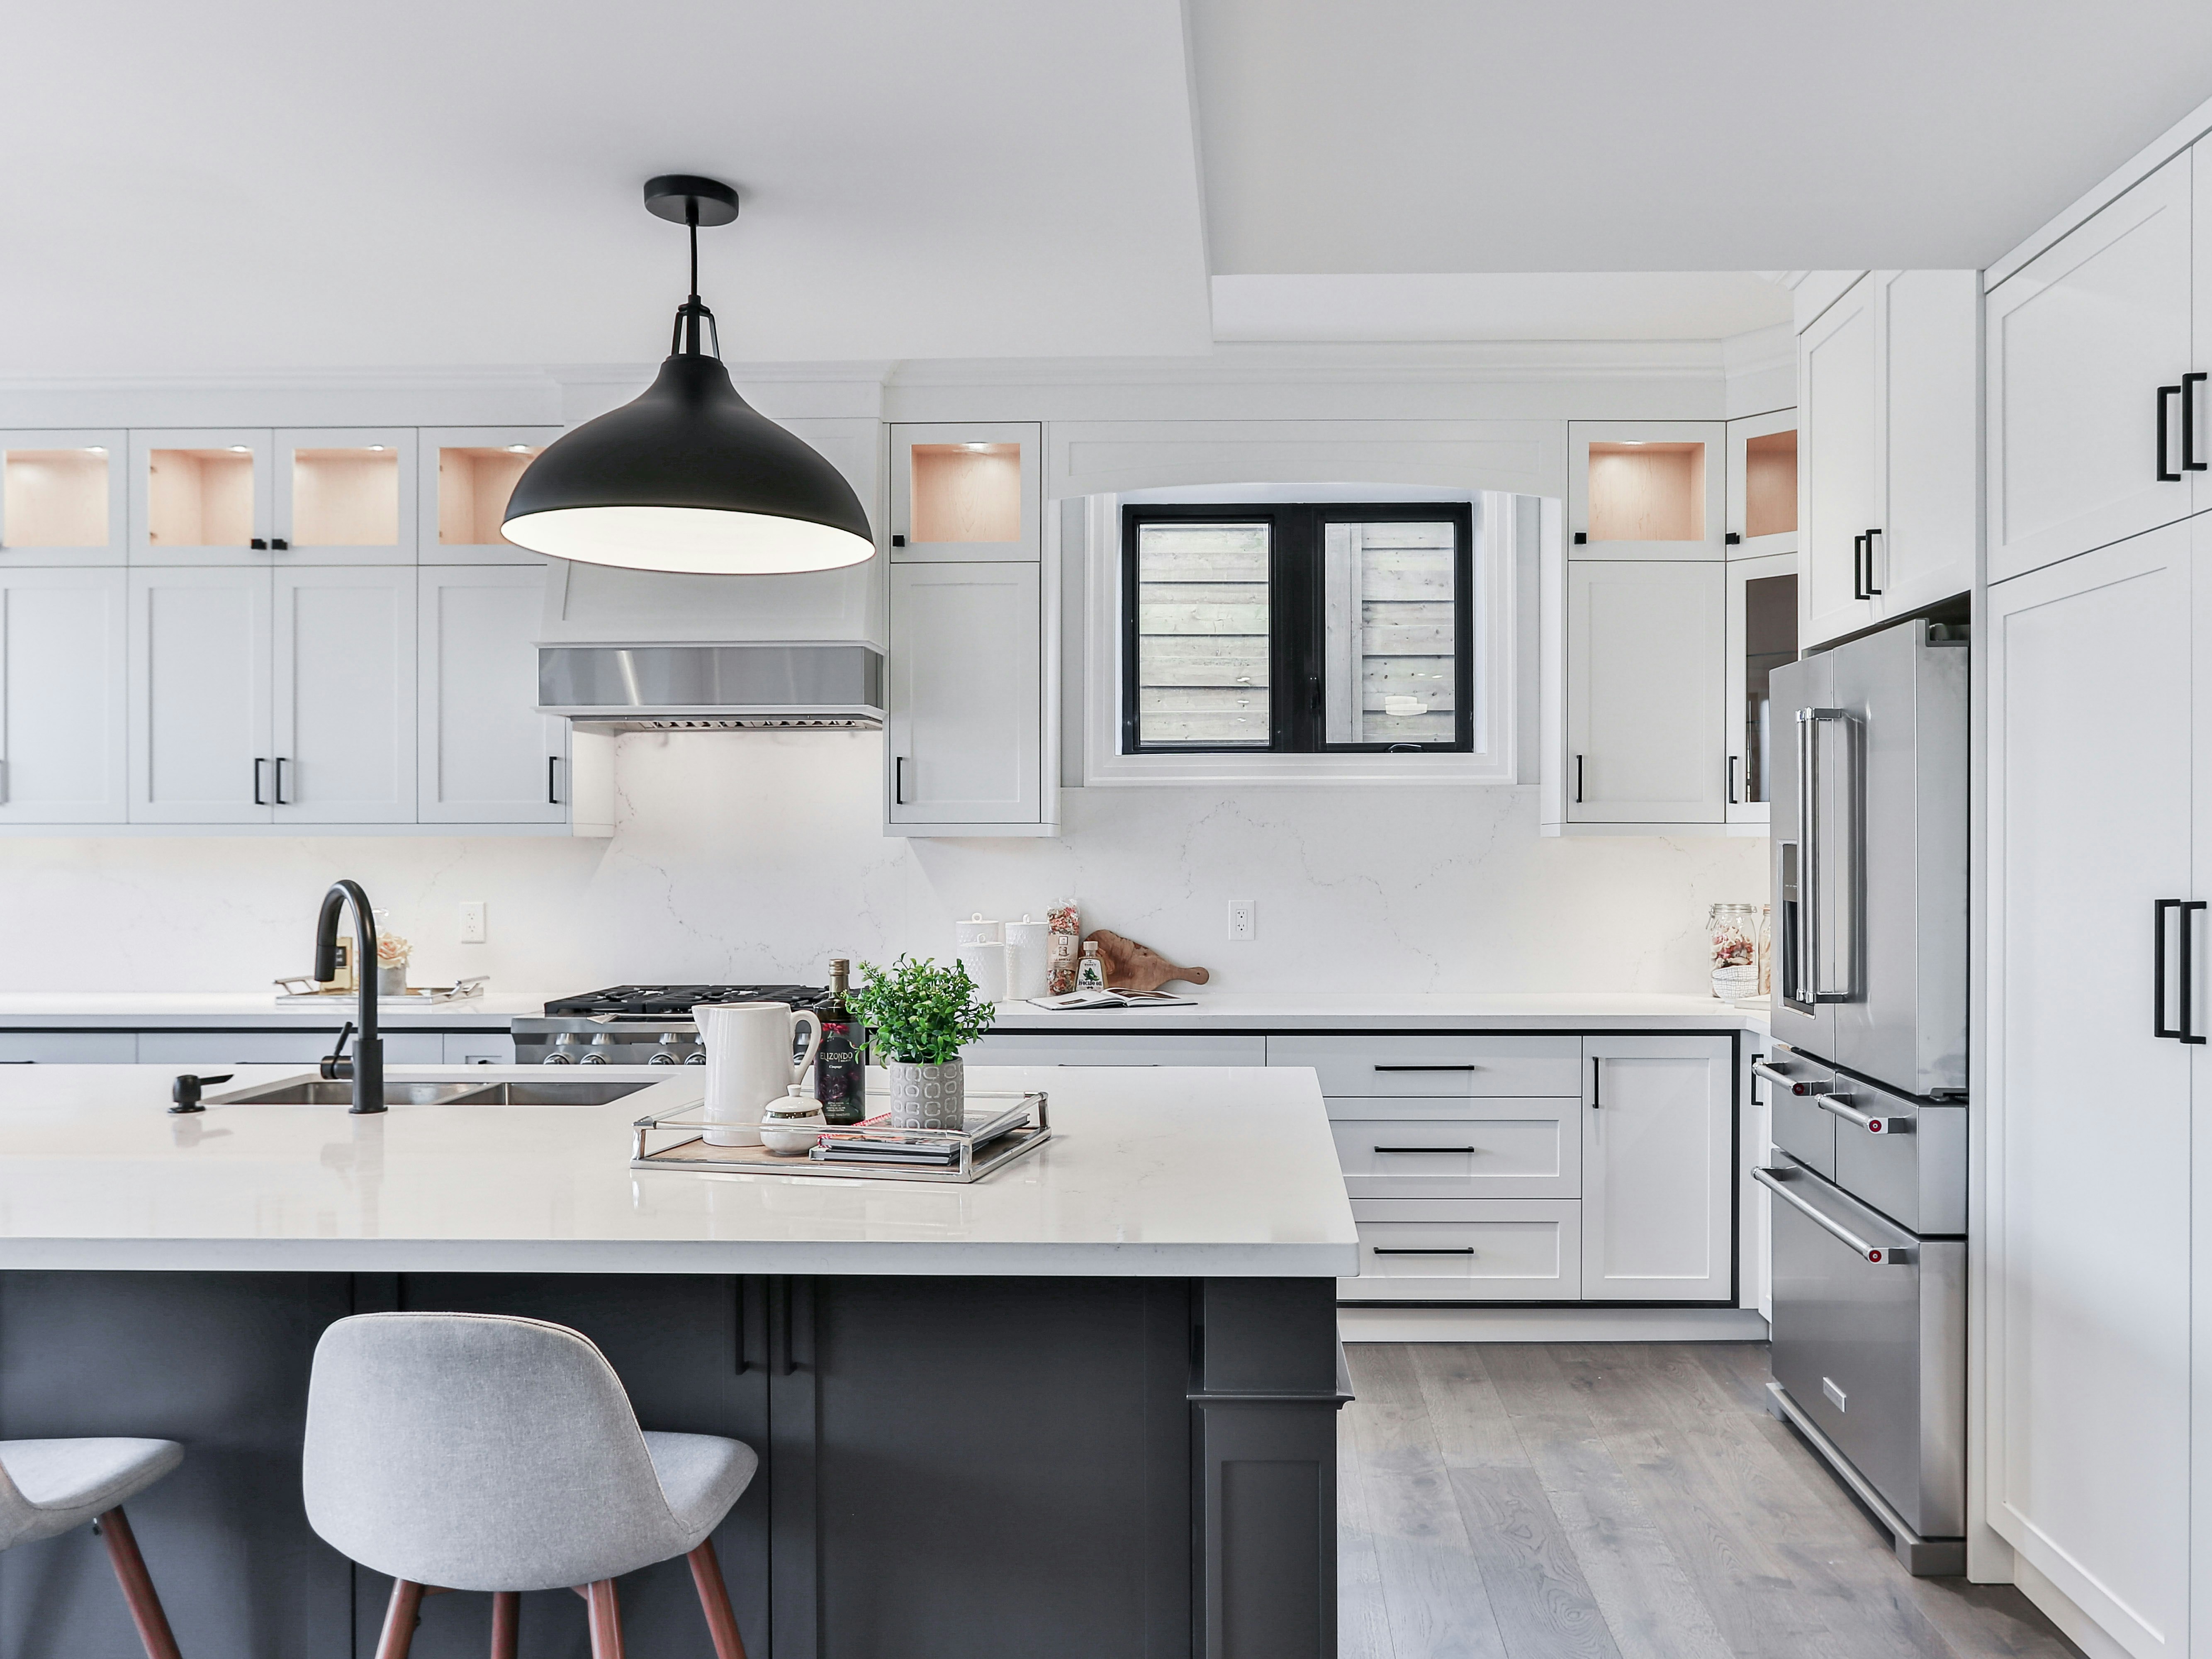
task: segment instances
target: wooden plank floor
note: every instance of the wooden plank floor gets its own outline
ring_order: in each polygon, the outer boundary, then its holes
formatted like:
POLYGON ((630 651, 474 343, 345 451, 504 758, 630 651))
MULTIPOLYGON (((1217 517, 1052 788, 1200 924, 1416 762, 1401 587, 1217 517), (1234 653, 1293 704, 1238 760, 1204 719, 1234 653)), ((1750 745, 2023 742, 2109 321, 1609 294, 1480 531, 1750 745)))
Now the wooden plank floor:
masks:
POLYGON ((2080 1653, 2014 1589, 1909 1577, 1895 1560, 1887 1537, 1792 1432, 1764 1410, 1765 1345, 1761 1344, 1357 1344, 1347 1346, 1357 1401, 1340 1413, 1340 1655, 1360 1659, 2076 1659, 2080 1653))

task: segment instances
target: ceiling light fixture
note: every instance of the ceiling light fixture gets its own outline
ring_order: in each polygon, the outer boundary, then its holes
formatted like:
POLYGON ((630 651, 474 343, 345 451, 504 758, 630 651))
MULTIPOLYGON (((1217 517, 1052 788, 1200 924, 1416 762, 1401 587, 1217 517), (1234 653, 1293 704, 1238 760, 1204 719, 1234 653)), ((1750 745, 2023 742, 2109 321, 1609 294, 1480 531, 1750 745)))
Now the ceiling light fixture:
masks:
POLYGON ((698 295, 697 229, 734 222, 739 199, 732 187, 706 177, 665 174, 645 184, 645 204, 655 216, 686 226, 690 238, 690 293, 677 313, 671 351, 652 386, 634 401, 580 426, 546 447, 524 471, 510 497, 502 528, 506 539, 533 550, 571 560, 659 571, 738 574, 813 571, 860 563, 875 551, 866 516, 850 485, 831 463, 787 430, 757 413, 738 394, 719 356, 719 328, 698 295))

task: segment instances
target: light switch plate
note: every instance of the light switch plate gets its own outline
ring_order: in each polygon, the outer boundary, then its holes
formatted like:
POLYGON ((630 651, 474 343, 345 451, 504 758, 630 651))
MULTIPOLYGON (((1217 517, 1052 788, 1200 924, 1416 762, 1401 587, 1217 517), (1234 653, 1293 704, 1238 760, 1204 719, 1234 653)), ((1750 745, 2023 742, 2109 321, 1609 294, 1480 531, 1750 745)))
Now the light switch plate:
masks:
POLYGON ((459 941, 463 944, 481 944, 487 941, 486 902, 481 901, 462 902, 459 906, 459 941))
POLYGON ((1249 900, 1232 900, 1229 902, 1228 937, 1232 941, 1249 941, 1256 935, 1255 903, 1249 900))

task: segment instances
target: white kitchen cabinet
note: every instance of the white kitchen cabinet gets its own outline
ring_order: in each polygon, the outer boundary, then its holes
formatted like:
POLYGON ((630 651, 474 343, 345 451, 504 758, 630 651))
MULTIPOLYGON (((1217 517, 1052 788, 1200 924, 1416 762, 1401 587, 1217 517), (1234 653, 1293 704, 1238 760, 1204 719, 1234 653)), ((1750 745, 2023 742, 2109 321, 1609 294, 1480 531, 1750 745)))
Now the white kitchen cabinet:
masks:
POLYGON ((1790 734, 1774 727, 1767 679, 1772 670, 1796 659, 1799 623, 1797 556, 1784 554, 1730 561, 1727 567, 1726 672, 1728 775, 1727 822, 1762 825, 1770 821, 1772 765, 1778 743, 1790 740, 1790 734))
POLYGON ((0 432, 0 567, 121 566, 126 562, 128 434, 112 428, 0 432))
POLYGON ((1798 548, 1798 413, 1794 407, 1727 422, 1727 495, 1726 556, 1731 560, 1793 554, 1798 548))
POLYGON ((900 424, 890 428, 890 562, 1036 562, 1042 550, 1042 427, 1035 423, 900 424))
POLYGON ((103 1064, 126 1065, 137 1062, 137 1032, 126 1030, 86 1030, 79 1031, 0 1031, 0 1065, 103 1064))
POLYGON ((1582 1121, 1581 1293, 1586 1300, 1726 1301, 1733 1290, 1733 1045, 1726 1036, 1586 1037, 1582 1121))
POLYGON ((212 568, 140 568, 129 572, 128 738, 131 822, 145 823, 266 823, 271 819, 271 581, 268 568, 227 566, 212 568))
POLYGON ((1727 430, 1723 423, 1693 422, 1573 422, 1569 424, 1569 520, 1571 558, 1601 560, 1718 560, 1725 555, 1727 430))
POLYGON ((1565 674, 1565 814, 1570 823, 1723 823, 1728 801, 1725 672, 1728 574, 1722 562, 1571 561, 1567 568, 1565 674))
POLYGON ((558 823, 567 812, 574 780, 566 776, 568 722, 537 713, 537 635, 543 608, 544 570, 510 565, 447 566, 421 569, 417 607, 419 691, 417 812, 419 822, 445 823, 558 823))
POLYGON ((887 668, 886 832, 891 834, 1052 834, 1044 769, 1043 569, 1037 562, 895 563, 890 570, 890 649, 887 668))
POLYGON ((1070 1032, 994 1032, 966 1046, 962 1057, 971 1065, 1076 1066, 1258 1066, 1267 1063, 1266 1040, 1257 1036, 1199 1034, 1133 1035, 1070 1032))
POLYGON ((1577 1198, 1580 1192, 1581 1129, 1577 1097, 1568 1097, 1442 1101, 1431 1097, 1330 1099, 1327 1107, 1347 1192, 1352 1199, 1443 1198, 1484 1199, 1577 1198))
POLYGON ((1581 1206, 1570 1200, 1353 1200, 1352 1206, 1359 1252, 1359 1277, 1338 1280, 1339 1300, 1349 1303, 1574 1301, 1584 1274, 1581 1249, 1581 1206))
POLYGON ((1986 1511, 1990 1526, 2129 1652, 2144 1659, 2185 1652, 2190 1621, 2191 1443, 2204 1444, 2204 1411, 2192 1409, 2192 1363, 2209 1327, 2191 1305, 2212 1294, 2206 1255, 2212 1193, 2202 1136, 2192 1131, 2193 1077, 2207 1049, 2154 1032, 2207 1028, 2202 966, 2186 1011, 2179 1004, 2181 951, 2207 949, 2205 915, 2162 905, 2207 897, 2212 854, 2212 594, 2205 520, 2166 526, 1991 586, 1983 637, 1988 700, 1987 1031, 1981 1093, 1986 1096, 1988 1352, 1986 1511), (2166 995, 2152 1019, 2162 954, 2166 995))
POLYGON ((0 568, 0 823, 57 824, 122 823, 126 817, 125 665, 127 660, 127 573, 120 568, 0 568))
POLYGON ((1972 584, 1978 520, 1975 480, 1978 440, 1978 276, 1966 270, 1875 270, 1863 276, 1800 337, 1802 559, 1800 568, 1802 644, 1819 645, 1966 592, 1972 584))
POLYGON ((416 434, 414 428, 325 428, 283 429, 272 434, 272 562, 274 566, 413 564, 416 558, 416 434))
MULTIPOLYGON (((1988 575, 1996 581, 2172 522, 2205 505, 2182 462, 2180 389, 2193 357, 2192 155, 2180 155, 1992 289, 1986 299, 1988 575)), ((2199 456, 2212 449, 2212 431, 2196 430, 2199 456)), ((2195 414, 2204 412, 2202 385, 2190 385, 2195 414)))
POLYGON ((422 428, 416 432, 416 554, 421 564, 507 564, 543 567, 544 556, 505 540, 500 528, 515 483, 530 463, 562 433, 559 427, 422 428))
POLYGON ((1979 450, 1979 276, 1970 270, 1874 271, 1876 331, 1875 452, 1878 465, 1877 508, 1868 547, 1868 586, 1876 593, 1882 617, 1900 617, 1969 591, 1972 584, 1978 528, 1977 474, 1979 450))
POLYGON ((276 509, 273 498, 273 432, 264 428, 133 429, 129 440, 129 562, 133 565, 207 568, 227 565, 268 566, 276 509))
POLYGON ((410 567, 369 566, 284 568, 272 571, 271 803, 276 823, 410 823, 416 817, 416 571, 410 567))
POLYGON ((1875 274, 1869 272, 1821 314, 1799 340, 1800 453, 1801 643, 1818 643, 1859 630, 1876 621, 1875 604, 1863 583, 1865 533, 1878 520, 1875 274))

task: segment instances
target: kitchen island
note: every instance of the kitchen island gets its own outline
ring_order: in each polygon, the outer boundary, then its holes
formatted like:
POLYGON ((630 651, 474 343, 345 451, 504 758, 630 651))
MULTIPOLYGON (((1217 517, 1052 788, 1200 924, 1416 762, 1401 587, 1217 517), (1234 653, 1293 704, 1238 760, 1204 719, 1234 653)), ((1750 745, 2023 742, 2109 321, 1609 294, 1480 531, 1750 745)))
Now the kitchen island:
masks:
MULTIPOLYGON (((83 1066, 0 1073, 0 1437, 152 1434, 186 1444, 185 1467, 132 1504, 139 1537, 187 1655, 368 1654, 388 1584, 317 1540, 301 1509, 298 1451, 313 1344, 332 1319, 393 1307, 520 1313, 575 1325, 608 1353, 647 1426, 735 1435, 762 1452, 763 1473, 715 1538, 755 1659, 905 1656, 1334 1654, 1334 1279, 1353 1270, 1356 1236, 1313 1074, 1271 1069, 975 1070, 971 1087, 1048 1086, 1055 1138, 1034 1155, 973 1187, 630 1169, 631 1121, 697 1093, 698 1076, 636 1078, 649 1086, 609 1105, 404 1106, 364 1119, 337 1107, 227 1106, 171 1116, 167 1067, 83 1066)), ((0 1555, 0 1655, 131 1656, 137 1650, 94 1539, 74 1534, 0 1555)), ((632 1652, 707 1656, 708 1643, 680 1561, 623 1581, 632 1652)), ((485 1650, 489 1598, 454 1595, 428 1602, 415 1652, 427 1659, 485 1650)), ((581 1603, 551 1592, 525 1598, 525 1653, 581 1653, 581 1603)), ((273 1067, 241 1073, 232 1090, 282 1078, 273 1067)))

